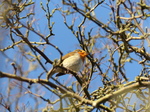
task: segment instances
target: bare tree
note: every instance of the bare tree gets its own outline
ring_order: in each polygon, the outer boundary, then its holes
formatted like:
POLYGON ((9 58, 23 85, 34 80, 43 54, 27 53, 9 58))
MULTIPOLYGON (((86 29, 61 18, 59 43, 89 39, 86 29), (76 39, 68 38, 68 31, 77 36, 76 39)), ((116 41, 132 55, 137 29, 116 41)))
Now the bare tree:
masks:
MULTIPOLYGON (((82 111, 89 112, 93 111, 102 112, 108 112, 121 111, 130 112, 134 111, 139 112, 143 111, 148 112, 150 108, 150 97, 149 66, 150 56, 148 46, 149 48, 149 12, 150 8, 149 4, 150 0, 78 0, 62 0, 60 3, 53 0, 41 1, 40 3, 29 0, 2 0, 0 7, 0 23, 1 28, 0 47, 1 54, 0 67, 0 82, 1 86, 0 95, 0 110, 12 112, 16 111, 35 112, 39 111, 48 112, 61 112, 65 111, 76 112, 82 111), (71 32, 73 36, 72 38, 76 38, 78 42, 78 48, 85 50, 88 54, 86 61, 85 66, 81 72, 77 73, 61 66, 61 65, 55 63, 49 54, 56 55, 49 50, 53 48, 61 59, 64 54, 61 49, 51 41, 59 31, 54 28, 58 21, 54 19, 57 13, 59 13, 59 17, 63 20, 64 24, 67 29, 67 32, 71 32), (73 76, 66 75, 67 79, 63 79, 63 77, 57 78, 54 75, 50 80, 46 80, 46 76, 51 67, 59 66, 73 76), (40 13, 46 14, 39 19, 40 13), (41 20, 45 22, 37 22, 41 20)), ((64 41, 61 37, 58 41, 64 41)))

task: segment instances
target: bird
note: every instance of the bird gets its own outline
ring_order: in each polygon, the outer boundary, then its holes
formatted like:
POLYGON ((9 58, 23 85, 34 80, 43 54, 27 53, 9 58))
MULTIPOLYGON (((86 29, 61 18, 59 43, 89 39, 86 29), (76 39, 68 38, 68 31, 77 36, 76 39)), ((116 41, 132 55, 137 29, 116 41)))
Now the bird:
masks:
MULTIPOLYGON (((57 63, 60 63, 61 60, 61 64, 60 65, 66 68, 75 72, 79 72, 83 66, 84 64, 85 59, 88 54, 86 51, 79 49, 77 49, 67 54, 62 57, 62 60, 59 59, 56 63, 57 66, 57 63)), ((50 77, 51 79, 52 75, 54 75, 55 73, 59 73, 55 76, 58 77, 66 74, 66 70, 65 70, 62 68, 55 66, 57 67, 55 67, 48 72, 47 75, 47 79, 48 81, 50 77)))

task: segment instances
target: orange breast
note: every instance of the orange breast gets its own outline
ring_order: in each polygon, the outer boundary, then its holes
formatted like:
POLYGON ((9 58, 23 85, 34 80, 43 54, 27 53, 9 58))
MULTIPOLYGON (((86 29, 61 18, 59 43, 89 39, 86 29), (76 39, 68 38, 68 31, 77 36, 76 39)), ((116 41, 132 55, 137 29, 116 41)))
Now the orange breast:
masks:
POLYGON ((85 58, 88 54, 84 51, 85 52, 77 52, 79 53, 82 60, 84 63, 85 58))

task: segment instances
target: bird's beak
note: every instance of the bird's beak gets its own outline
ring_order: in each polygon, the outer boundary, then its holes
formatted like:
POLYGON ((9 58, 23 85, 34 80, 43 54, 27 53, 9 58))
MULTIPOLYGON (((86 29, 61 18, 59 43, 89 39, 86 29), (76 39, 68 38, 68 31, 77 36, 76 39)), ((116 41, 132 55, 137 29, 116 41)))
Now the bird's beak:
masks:
POLYGON ((83 51, 79 52, 79 53, 81 57, 85 57, 89 54, 88 53, 82 50, 83 51))
POLYGON ((84 51, 83 50, 82 55, 86 57, 88 54, 88 53, 84 51))

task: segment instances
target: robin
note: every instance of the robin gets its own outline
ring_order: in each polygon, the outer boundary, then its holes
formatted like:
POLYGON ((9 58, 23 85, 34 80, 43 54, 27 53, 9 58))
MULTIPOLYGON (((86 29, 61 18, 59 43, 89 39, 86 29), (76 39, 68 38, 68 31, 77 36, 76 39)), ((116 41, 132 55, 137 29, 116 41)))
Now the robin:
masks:
MULTIPOLYGON (((77 72, 79 72, 83 65, 85 60, 85 58, 88 54, 83 50, 79 49, 78 49, 74 50, 74 51, 67 54, 62 57, 61 63, 60 65, 70 70, 77 72)), ((57 67, 55 67, 49 71, 47 75, 47 79, 49 79, 53 74, 58 73, 56 76, 56 77, 61 76, 66 74, 66 70, 65 70, 62 68, 55 66, 57 67)), ((57 63, 60 63, 60 61, 59 59, 56 63, 57 66, 57 63)))

